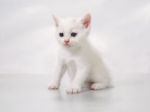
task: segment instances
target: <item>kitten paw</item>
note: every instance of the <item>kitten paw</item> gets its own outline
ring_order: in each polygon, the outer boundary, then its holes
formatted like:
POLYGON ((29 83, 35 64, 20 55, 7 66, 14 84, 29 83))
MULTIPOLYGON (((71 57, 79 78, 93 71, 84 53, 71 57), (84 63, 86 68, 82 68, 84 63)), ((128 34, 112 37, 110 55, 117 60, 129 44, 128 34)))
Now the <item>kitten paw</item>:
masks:
POLYGON ((48 85, 48 89, 51 90, 52 89, 53 90, 57 90, 59 87, 60 86, 56 83, 51 83, 48 85))
POLYGON ((97 83, 93 83, 90 87, 91 90, 98 90, 103 89, 107 87, 105 84, 97 83))
POLYGON ((70 87, 70 88, 66 90, 67 94, 77 94, 81 92, 81 88, 79 87, 70 87))

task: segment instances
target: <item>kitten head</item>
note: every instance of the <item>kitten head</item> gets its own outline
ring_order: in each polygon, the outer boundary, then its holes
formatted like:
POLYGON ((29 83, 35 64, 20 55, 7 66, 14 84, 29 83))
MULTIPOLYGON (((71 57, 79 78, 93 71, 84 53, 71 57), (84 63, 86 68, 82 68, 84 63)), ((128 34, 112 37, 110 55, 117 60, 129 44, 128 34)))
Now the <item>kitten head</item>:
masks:
POLYGON ((73 48, 82 46, 86 40, 90 30, 91 16, 90 14, 86 14, 84 17, 80 18, 59 18, 55 16, 53 16, 55 22, 56 30, 56 36, 58 41, 63 47, 68 48, 73 48))

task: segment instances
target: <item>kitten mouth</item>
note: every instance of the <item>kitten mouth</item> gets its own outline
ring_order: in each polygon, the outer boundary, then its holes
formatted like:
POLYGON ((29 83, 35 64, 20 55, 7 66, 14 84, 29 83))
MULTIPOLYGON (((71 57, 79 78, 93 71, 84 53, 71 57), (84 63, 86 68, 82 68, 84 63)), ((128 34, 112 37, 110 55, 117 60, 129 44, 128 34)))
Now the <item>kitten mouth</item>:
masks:
POLYGON ((69 44, 64 44, 65 47, 71 47, 71 45, 69 44))

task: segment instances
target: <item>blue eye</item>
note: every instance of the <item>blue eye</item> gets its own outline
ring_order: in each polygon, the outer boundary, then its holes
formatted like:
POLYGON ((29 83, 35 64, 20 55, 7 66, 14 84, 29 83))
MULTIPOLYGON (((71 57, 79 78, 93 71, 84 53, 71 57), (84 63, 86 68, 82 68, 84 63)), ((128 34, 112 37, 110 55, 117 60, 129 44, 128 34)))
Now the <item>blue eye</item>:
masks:
POLYGON ((62 37, 64 36, 64 33, 59 33, 59 36, 62 37))
POLYGON ((71 37, 76 37, 77 35, 77 33, 76 32, 72 32, 71 35, 71 37))

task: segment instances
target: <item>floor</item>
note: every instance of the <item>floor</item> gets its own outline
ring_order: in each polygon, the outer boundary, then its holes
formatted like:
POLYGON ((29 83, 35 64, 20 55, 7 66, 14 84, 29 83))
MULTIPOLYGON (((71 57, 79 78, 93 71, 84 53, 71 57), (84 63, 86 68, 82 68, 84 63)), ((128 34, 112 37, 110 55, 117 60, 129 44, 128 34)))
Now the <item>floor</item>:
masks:
MULTIPOLYGON (((47 89, 47 85, 49 80, 49 76, 47 75, 0 75, 0 112, 63 112, 61 111, 67 112, 71 111, 72 112, 149 112, 150 110, 150 105, 149 107, 150 101, 150 83, 149 78, 150 80, 150 74, 140 74, 135 77, 134 77, 115 79, 114 82, 114 86, 115 87, 104 90, 98 91, 87 91, 80 94, 74 95, 69 95, 65 93, 65 87, 64 89, 63 85, 59 91, 50 91, 47 89)), ((131 75, 127 74, 126 77, 131 75)))

